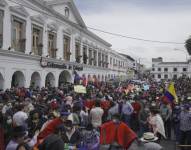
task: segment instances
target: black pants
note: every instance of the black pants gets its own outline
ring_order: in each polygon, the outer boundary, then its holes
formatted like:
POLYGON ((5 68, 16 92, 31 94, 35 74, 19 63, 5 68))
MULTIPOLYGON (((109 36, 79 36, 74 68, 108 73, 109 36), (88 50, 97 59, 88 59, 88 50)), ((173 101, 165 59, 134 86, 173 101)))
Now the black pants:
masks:
POLYGON ((166 136, 167 138, 171 139, 171 120, 169 118, 166 122, 165 120, 165 124, 164 122, 166 136))
MULTIPOLYGON (((191 130, 187 131, 180 131, 180 145, 191 145, 191 130)), ((181 150, 190 150, 191 147, 189 147, 185 148, 187 147, 183 148, 185 147, 181 148, 181 150)))

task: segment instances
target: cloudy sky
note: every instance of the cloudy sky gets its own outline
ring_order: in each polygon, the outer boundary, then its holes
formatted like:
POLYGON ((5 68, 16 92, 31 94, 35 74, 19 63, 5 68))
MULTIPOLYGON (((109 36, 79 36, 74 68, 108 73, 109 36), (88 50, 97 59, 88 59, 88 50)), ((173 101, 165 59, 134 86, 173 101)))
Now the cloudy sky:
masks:
MULTIPOLYGON (((184 43, 187 38, 191 35, 191 0, 74 0, 81 14, 83 19, 87 26, 107 31, 124 35, 145 39, 161 41, 168 41, 173 42, 184 43)), ((183 44, 162 44, 145 42, 113 36, 95 31, 91 30, 92 31, 113 45, 112 48, 124 53, 128 54, 132 56, 136 59, 140 59, 140 61, 148 66, 151 66, 151 58, 156 57, 163 57, 165 61, 185 61, 188 56, 183 44)))

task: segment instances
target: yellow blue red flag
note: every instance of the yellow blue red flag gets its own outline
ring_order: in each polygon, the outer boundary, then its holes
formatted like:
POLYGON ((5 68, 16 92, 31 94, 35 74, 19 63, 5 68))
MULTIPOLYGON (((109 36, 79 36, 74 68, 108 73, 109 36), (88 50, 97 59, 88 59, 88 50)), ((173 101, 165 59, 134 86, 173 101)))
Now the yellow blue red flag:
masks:
POLYGON ((178 102, 178 100, 175 89, 174 84, 174 82, 170 82, 170 83, 167 90, 164 95, 165 95, 165 96, 168 100, 168 101, 172 103, 173 102, 178 102))

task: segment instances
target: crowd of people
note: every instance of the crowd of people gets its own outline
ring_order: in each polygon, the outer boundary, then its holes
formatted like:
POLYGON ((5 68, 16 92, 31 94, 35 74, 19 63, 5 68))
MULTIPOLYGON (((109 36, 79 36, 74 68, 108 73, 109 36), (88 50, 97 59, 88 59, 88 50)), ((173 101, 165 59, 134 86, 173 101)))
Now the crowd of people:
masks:
POLYGON ((189 87, 188 83, 190 79, 181 78, 174 81, 178 99, 178 103, 167 101, 164 97, 165 90, 168 88, 166 82, 155 82, 150 80, 143 83, 136 83, 129 81, 122 82, 115 86, 111 83, 103 82, 99 84, 89 83, 86 88, 86 94, 76 93, 73 84, 58 88, 46 87, 48 88, 12 88, 5 91, 0 91, 0 150, 73 150, 122 150, 127 149, 131 150, 135 149, 154 150, 159 150, 166 149, 160 145, 162 140, 176 140, 182 150, 189 149, 191 144, 191 97, 189 97, 189 87), (146 83, 149 88, 144 88, 146 83))

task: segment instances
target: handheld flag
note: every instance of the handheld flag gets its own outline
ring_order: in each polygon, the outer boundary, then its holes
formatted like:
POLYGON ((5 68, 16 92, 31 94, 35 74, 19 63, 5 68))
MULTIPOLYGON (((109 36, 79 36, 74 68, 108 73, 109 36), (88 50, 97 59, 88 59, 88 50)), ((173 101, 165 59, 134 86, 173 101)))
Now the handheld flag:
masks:
POLYGON ((178 102, 178 100, 174 86, 174 84, 175 83, 171 82, 168 87, 168 89, 165 93, 164 95, 171 104, 173 101, 175 102, 178 102))

